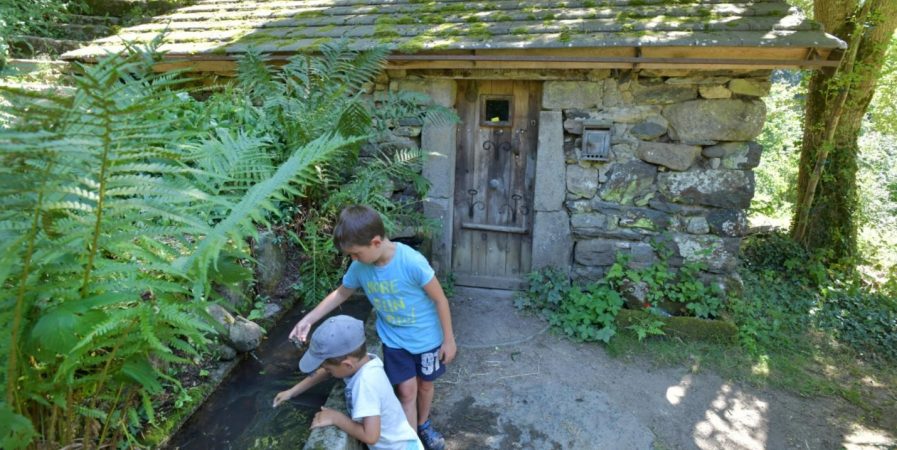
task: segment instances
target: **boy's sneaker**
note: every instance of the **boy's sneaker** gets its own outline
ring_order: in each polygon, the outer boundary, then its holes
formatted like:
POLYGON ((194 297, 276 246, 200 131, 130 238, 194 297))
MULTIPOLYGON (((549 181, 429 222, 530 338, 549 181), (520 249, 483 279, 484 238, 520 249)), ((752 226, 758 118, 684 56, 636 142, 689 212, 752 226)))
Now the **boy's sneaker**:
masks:
POLYGON ((429 419, 423 424, 418 427, 418 434, 426 450, 443 450, 445 446, 445 441, 443 435, 434 429, 429 419))

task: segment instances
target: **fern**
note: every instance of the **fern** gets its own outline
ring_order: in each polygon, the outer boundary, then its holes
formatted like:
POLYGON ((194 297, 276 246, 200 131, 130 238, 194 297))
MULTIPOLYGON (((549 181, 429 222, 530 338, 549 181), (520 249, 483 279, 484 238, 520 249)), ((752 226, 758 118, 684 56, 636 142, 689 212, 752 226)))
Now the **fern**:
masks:
MULTIPOLYGON (((75 77, 75 93, 66 97, 5 89, 3 93, 11 98, 9 116, 28 118, 0 130, 0 299, 0 318, 10 325, 11 338, 0 344, 7 393, 0 412, 12 416, 13 432, 0 436, 2 448, 19 448, 33 439, 33 425, 40 423, 46 447, 111 440, 134 443, 133 428, 140 417, 154 420, 152 397, 165 384, 180 390, 179 384, 150 364, 150 359, 178 363, 188 362, 182 355, 195 355, 213 329, 203 319, 210 277, 221 256, 239 257, 241 243, 276 211, 275 202, 294 196, 319 179, 317 166, 356 146, 361 137, 346 138, 327 132, 294 146, 250 128, 233 132, 182 125, 191 105, 178 97, 178 74, 151 75, 152 56, 134 54, 107 58, 75 77)), ((263 79, 254 89, 263 90, 263 79)))

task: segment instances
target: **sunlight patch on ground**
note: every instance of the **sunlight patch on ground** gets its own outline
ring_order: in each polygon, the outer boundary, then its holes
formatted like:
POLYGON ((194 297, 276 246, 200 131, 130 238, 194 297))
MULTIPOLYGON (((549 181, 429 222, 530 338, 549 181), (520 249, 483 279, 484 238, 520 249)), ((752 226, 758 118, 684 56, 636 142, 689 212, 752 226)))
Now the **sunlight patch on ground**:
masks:
POLYGON ((685 375, 678 385, 669 387, 666 392, 666 400, 672 405, 678 405, 686 395, 688 390, 692 383, 693 379, 691 375, 685 375))
POLYGON ((696 446, 703 449, 735 448, 753 450, 765 450, 768 437, 768 424, 767 415, 769 408, 768 403, 738 390, 733 390, 729 384, 723 384, 720 389, 717 396, 705 413, 705 420, 696 424, 693 433, 696 446))
POLYGON ((854 424, 842 443, 842 447, 846 450, 876 450, 893 448, 897 439, 893 436, 879 430, 874 431, 866 428, 858 424, 854 424))

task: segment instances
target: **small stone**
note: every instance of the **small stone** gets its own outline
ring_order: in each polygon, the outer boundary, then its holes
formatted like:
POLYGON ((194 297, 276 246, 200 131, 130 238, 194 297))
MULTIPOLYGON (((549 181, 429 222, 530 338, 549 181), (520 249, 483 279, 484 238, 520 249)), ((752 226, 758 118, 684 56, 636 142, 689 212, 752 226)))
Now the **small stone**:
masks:
POLYGON ((719 158, 711 158, 710 161, 710 167, 713 169, 717 169, 720 167, 721 163, 721 159, 719 158))
POLYGON ((709 225, 705 217, 692 217, 688 219, 686 231, 691 234, 696 234, 700 235, 709 233, 710 229, 709 225))
POLYGON ((699 86, 699 93, 702 98, 711 99, 726 99, 732 97, 732 91, 723 86, 719 85, 715 85, 711 86, 699 86))

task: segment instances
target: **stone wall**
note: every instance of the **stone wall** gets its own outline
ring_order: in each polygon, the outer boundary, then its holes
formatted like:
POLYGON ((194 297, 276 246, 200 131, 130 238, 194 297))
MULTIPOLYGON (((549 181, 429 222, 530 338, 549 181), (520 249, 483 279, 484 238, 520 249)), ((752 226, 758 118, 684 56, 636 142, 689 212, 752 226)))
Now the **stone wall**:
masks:
MULTIPOLYGON (((537 183, 557 183, 565 194, 561 205, 541 207, 543 216, 564 212, 568 216, 572 247, 571 275, 578 280, 600 279, 619 253, 628 254, 633 266, 647 266, 659 257, 653 245, 661 244, 671 251, 670 263, 674 268, 686 261, 704 261, 708 274, 724 280, 735 271, 741 238, 747 228, 746 213, 755 189, 752 169, 758 165, 762 148, 752 140, 760 133, 765 119, 765 106, 761 98, 769 92, 768 72, 708 73, 677 71, 644 71, 601 80, 577 81, 546 81, 543 90, 543 117, 561 113, 561 122, 548 120, 540 126, 563 126, 563 138, 539 142, 540 161, 562 152, 566 174, 559 178, 556 169, 537 168, 537 183), (610 130, 611 144, 608 162, 580 160, 583 130, 590 127, 602 127, 610 130)), ((560 135, 561 130, 540 130, 540 133, 560 135)), ((549 191, 559 186, 546 186, 549 191)))

